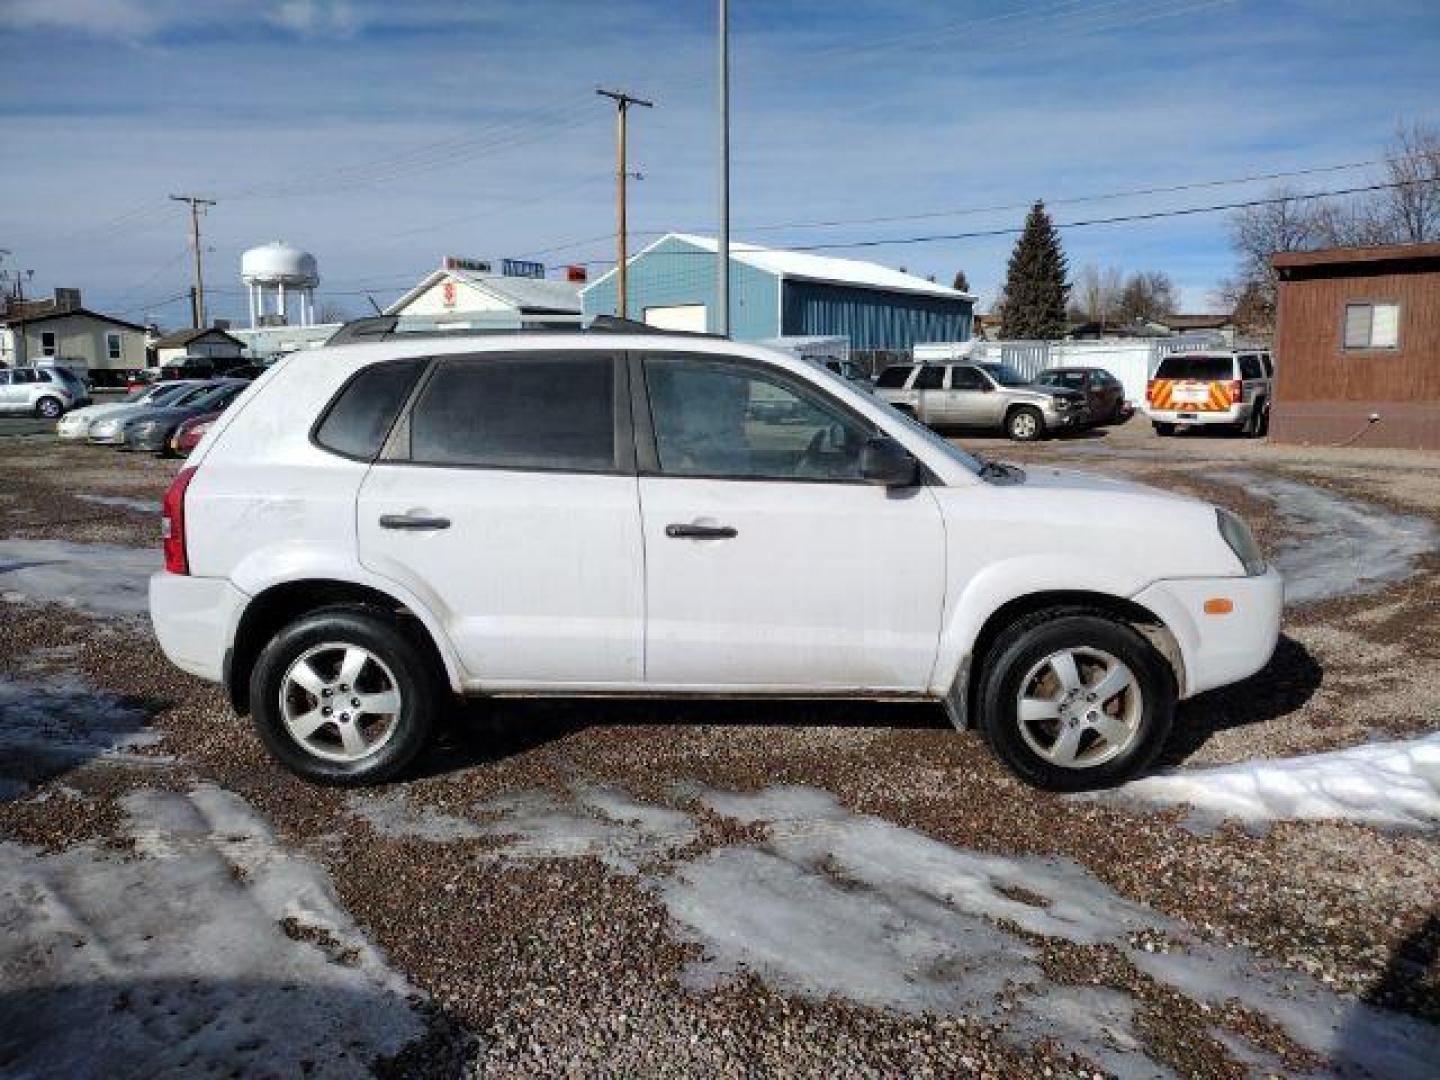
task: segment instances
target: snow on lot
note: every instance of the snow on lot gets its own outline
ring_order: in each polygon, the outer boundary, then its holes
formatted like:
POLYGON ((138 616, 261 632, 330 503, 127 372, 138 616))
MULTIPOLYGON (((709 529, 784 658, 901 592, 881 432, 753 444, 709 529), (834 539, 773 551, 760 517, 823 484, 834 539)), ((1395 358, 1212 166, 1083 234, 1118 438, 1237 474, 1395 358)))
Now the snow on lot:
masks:
POLYGON ((169 760, 150 755, 140 756, 132 751, 159 743, 160 735, 145 728, 149 716, 144 709, 117 696, 92 688, 73 676, 46 677, 44 681, 0 677, 0 800, 18 797, 34 783, 98 757, 113 762, 153 764, 169 760))
POLYGON ((1425 518, 1397 513, 1381 506, 1337 495, 1318 486, 1244 470, 1216 470, 1215 479, 1242 486, 1248 491, 1272 502, 1297 534, 1283 544, 1273 560, 1286 578, 1286 601, 1300 603, 1372 591, 1413 574, 1419 557, 1440 551, 1440 530, 1425 518))
POLYGON ((1338 819, 1385 827, 1440 827, 1440 732, 1408 740, 1368 743, 1341 750, 1284 758, 1260 759, 1219 767, 1178 771, 1132 781, 1108 796, 1162 805, 1189 804, 1198 822, 1214 824, 1229 817, 1254 826, 1281 820, 1338 819))
POLYGON ((57 603, 96 615, 112 617, 144 615, 148 609, 148 576, 164 566, 159 548, 135 548, 117 545, 56 540, 0 540, 0 598, 57 603))
POLYGON ((406 980, 392 971, 338 904, 327 876, 311 862, 280 847, 264 822, 241 798, 215 787, 203 785, 185 794, 140 789, 121 800, 128 822, 120 843, 87 842, 52 854, 11 842, 0 843, 0 968, 5 974, 0 1000, 0 1072, 30 1077, 84 1078, 123 1075, 358 1075, 379 1055, 394 1053, 423 1032, 406 980))
MULTIPOLYGON (((680 934, 703 947, 685 975, 696 994, 741 974, 755 975, 781 990, 817 1000, 832 997, 903 1012, 965 1015, 994 1023, 1022 1048, 1050 1037, 1123 1077, 1169 1076, 1169 1069, 1149 1056, 1138 1021, 1141 1000, 1116 988, 1056 982, 1047 977, 1030 934, 1116 949, 1140 971, 1201 1002, 1217 1007, 1235 999, 1271 1020, 1294 1042, 1358 1076, 1423 1077, 1440 1051, 1440 1034, 1419 1021, 1342 998, 1307 976, 1277 969, 1247 949, 1208 944, 1179 922, 1124 898, 1071 860, 985 854, 958 849, 881 819, 852 813, 819 789, 780 787, 749 794, 701 792, 698 800, 711 815, 765 830, 764 840, 697 850, 698 821, 680 810, 644 805, 615 790, 577 789, 571 801, 540 793, 489 801, 476 807, 484 832, 510 839, 491 856, 521 862, 596 855, 614 872, 637 879, 663 901, 680 934)), ((391 805, 382 812, 392 834, 411 819, 417 834, 476 835, 465 819, 391 805)), ((1273 1055, 1234 1030, 1216 1031, 1247 1058, 1279 1069, 1273 1055)))

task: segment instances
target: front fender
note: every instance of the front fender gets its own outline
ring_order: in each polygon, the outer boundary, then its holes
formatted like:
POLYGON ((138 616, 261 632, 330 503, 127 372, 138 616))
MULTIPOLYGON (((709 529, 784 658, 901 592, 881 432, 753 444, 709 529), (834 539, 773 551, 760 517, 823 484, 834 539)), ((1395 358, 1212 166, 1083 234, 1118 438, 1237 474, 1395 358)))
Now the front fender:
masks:
POLYGON ((939 697, 949 692, 987 620, 1005 604, 1044 593, 1090 593, 1127 601, 1147 585, 1149 581, 1096 564, 1095 559, 1082 559, 1065 555, 1039 554, 1012 557, 988 564, 970 577, 951 602, 948 598, 929 692, 939 697))

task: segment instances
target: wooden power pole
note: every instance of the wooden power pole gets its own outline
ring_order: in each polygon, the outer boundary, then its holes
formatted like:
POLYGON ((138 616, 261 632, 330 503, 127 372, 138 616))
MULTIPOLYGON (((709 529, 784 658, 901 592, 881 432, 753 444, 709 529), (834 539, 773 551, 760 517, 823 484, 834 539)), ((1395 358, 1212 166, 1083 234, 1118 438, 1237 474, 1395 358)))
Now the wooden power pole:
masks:
POLYGON ((189 203, 191 224, 191 243, 194 254, 194 271, 195 275, 194 298, 192 309, 194 329, 203 329, 206 324, 205 298, 203 280, 202 249, 200 244, 199 217, 202 208, 216 205, 215 201, 202 198, 192 195, 170 195, 171 200, 189 203))
POLYGON ((633 105, 653 108, 653 102, 635 97, 626 92, 597 88, 597 94, 615 101, 617 106, 617 313, 622 318, 629 318, 627 286, 628 282, 627 251, 627 186, 628 176, 627 153, 627 116, 629 108, 633 105))

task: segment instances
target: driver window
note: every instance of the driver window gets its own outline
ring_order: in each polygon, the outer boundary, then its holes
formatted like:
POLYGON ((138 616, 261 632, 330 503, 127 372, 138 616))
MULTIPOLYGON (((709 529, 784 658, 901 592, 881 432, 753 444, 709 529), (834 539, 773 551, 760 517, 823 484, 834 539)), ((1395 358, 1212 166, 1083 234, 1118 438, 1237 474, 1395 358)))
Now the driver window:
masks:
POLYGON ((861 450, 869 433, 863 425, 815 392, 752 367, 707 360, 660 357, 645 360, 645 371, 660 470, 667 475, 783 479, 860 480, 861 450))
POLYGON ((972 367, 957 367, 952 370, 952 389, 961 390, 984 390, 987 385, 978 370, 972 367))

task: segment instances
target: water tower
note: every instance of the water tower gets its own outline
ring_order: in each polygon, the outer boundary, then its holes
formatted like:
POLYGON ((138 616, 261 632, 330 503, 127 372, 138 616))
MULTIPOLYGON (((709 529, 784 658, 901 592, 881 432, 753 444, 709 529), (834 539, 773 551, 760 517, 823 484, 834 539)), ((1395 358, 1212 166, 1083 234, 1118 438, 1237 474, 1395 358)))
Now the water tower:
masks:
POLYGON ((242 280, 247 287, 249 298, 250 326, 272 324, 291 325, 288 311, 290 295, 296 296, 298 308, 297 326, 309 326, 315 324, 314 291, 319 284, 318 267, 315 257, 280 240, 244 251, 242 258, 242 280))

